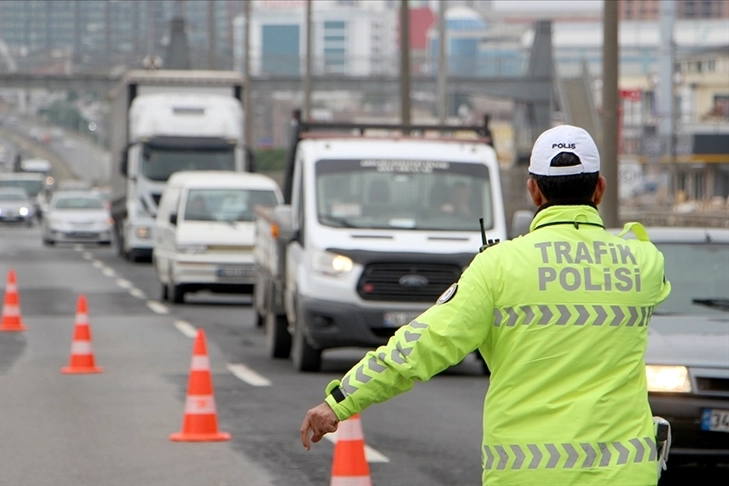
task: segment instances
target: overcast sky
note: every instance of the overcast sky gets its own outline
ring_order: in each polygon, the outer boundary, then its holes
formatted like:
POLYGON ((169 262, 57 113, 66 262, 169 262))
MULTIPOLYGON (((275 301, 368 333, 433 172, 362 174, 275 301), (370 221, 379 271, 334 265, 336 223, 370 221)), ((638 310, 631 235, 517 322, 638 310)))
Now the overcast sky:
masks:
POLYGON ((602 10, 604 0, 492 0, 493 9, 496 11, 543 11, 547 10, 554 11, 568 11, 572 10, 587 11, 598 11, 602 10))

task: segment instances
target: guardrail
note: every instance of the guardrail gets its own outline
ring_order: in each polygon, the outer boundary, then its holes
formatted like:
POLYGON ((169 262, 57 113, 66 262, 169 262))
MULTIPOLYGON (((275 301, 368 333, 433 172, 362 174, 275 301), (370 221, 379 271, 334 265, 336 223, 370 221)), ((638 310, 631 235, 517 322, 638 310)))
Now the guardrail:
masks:
POLYGON ((620 214, 621 223, 632 221, 637 221, 647 226, 673 226, 729 228, 729 216, 726 210, 721 212, 701 212, 679 213, 668 210, 663 211, 657 210, 622 210, 620 214))

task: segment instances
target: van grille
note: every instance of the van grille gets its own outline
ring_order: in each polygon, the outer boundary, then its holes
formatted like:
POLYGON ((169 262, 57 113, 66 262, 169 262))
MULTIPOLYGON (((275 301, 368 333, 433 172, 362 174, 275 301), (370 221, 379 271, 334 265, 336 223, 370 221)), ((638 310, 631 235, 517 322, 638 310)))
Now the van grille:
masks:
POLYGON ((714 394, 724 396, 729 396, 729 379, 725 378, 716 378, 700 377, 696 379, 697 387, 700 393, 705 394, 714 394))
POLYGON ((368 264, 365 268, 357 286, 357 291, 361 298, 370 301, 427 302, 434 302, 450 285, 458 280, 461 270, 457 265, 426 263, 381 262, 368 264))

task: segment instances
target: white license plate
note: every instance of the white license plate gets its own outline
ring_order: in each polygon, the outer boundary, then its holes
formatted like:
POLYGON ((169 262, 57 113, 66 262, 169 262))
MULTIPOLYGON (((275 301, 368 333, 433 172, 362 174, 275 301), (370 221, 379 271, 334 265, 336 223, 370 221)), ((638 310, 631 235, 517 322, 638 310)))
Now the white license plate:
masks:
POLYGON ((238 278, 247 277, 253 276, 254 271, 252 268, 242 267, 222 267, 218 268, 216 273, 218 277, 238 278))
POLYGON ((385 312, 383 318, 383 326, 391 328, 400 327, 409 324, 413 320, 417 318, 421 314, 417 312, 385 312))
POLYGON ((704 409, 702 413, 701 426, 701 430, 724 432, 729 432, 729 410, 711 409, 704 409))

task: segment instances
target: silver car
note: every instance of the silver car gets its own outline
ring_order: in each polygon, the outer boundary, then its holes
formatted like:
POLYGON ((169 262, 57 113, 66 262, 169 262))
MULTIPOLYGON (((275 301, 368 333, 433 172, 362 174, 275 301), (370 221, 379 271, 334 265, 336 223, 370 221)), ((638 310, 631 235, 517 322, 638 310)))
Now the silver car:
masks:
POLYGON ((17 187, 4 187, 0 189, 0 221, 7 222, 21 222, 29 226, 33 226, 34 210, 33 202, 29 195, 24 189, 17 187))
POLYGON ((669 466, 685 463, 729 464, 729 229, 672 227, 668 228, 647 228, 651 240, 665 256, 665 273, 672 286, 672 293, 666 301, 658 306, 650 322, 646 362, 650 404, 654 414, 666 418, 671 424, 673 441, 669 458, 669 466))
POLYGON ((51 245, 58 243, 96 243, 104 245, 110 245, 113 222, 108 207, 99 195, 86 191, 61 191, 54 194, 48 206, 47 212, 44 216, 42 223, 42 236, 44 244, 51 245))

